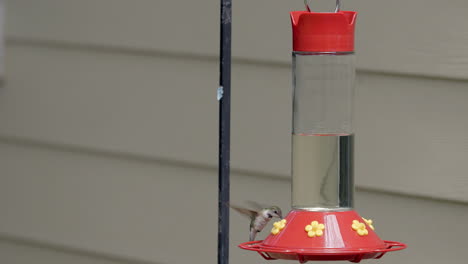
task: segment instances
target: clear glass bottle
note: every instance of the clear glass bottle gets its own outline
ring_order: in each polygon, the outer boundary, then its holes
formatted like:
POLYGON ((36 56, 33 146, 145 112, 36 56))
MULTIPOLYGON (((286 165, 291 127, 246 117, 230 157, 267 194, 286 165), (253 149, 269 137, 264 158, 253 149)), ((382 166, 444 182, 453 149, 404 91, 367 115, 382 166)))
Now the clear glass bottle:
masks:
POLYGON ((302 52, 294 51, 293 56, 293 118, 292 141, 292 205, 294 209, 317 210, 347 210, 353 207, 353 134, 352 121, 355 69, 355 57, 353 52, 302 52))

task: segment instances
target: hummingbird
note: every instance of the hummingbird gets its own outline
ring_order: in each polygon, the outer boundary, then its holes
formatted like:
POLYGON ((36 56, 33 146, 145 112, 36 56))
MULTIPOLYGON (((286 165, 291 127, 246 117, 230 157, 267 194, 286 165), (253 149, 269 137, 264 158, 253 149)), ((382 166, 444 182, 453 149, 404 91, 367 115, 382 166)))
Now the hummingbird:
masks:
POLYGON ((249 241, 255 240, 257 233, 262 231, 263 229, 272 218, 275 217, 282 219, 282 214, 281 210, 278 206, 264 207, 254 202, 249 203, 254 206, 257 210, 253 210, 232 205, 229 205, 231 208, 244 215, 250 218, 250 230, 249 241))

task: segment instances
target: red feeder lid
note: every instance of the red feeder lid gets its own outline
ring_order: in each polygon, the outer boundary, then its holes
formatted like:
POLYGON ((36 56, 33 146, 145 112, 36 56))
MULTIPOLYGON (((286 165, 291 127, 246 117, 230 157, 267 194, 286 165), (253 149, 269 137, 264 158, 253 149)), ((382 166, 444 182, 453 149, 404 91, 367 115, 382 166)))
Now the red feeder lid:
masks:
POLYGON ((324 13, 304 11, 294 11, 290 13, 291 17, 293 32, 293 51, 316 52, 350 52, 354 51, 354 30, 357 13, 352 11, 341 11, 333 13, 324 13))

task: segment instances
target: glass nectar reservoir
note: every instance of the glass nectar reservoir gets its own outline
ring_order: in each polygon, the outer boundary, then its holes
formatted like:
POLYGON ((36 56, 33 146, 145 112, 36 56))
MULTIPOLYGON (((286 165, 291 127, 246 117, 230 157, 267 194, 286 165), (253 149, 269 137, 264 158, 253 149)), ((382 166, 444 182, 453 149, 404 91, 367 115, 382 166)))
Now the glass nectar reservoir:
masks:
POLYGON ((293 51, 293 117, 292 140, 292 205, 294 209, 317 210, 338 210, 352 208, 353 204, 353 134, 352 121, 355 67, 355 53, 351 51, 293 51))

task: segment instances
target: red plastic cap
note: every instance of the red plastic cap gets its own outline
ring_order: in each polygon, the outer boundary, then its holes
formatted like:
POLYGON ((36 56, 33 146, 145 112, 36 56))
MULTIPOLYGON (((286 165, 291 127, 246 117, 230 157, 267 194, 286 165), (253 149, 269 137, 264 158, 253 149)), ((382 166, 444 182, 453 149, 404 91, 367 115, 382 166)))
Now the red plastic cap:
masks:
POLYGON ((321 13, 305 11, 294 11, 290 13, 291 17, 293 32, 293 51, 318 52, 349 52, 354 51, 354 30, 357 13, 352 11, 341 11, 334 13, 321 13))

